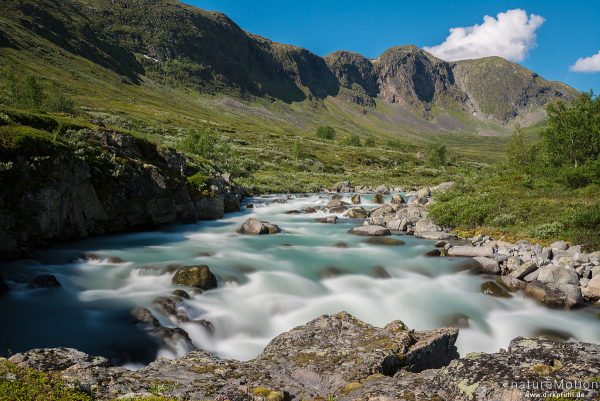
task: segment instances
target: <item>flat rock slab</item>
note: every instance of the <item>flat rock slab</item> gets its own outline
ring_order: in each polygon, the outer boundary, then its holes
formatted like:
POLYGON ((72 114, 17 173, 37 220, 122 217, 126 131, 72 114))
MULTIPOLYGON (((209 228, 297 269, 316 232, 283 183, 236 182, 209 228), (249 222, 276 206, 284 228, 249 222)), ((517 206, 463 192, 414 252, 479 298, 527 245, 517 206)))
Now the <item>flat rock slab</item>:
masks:
POLYGON ((368 236, 384 236, 391 235, 391 231, 387 228, 382 226, 376 225, 368 225, 356 227, 350 230, 349 233, 357 235, 368 236))
POLYGON ((496 260, 485 257, 475 257, 474 260, 479 264, 480 268, 479 268, 481 272, 485 273, 494 274, 499 274, 500 272, 500 268, 499 264, 496 260))
POLYGON ((492 247, 480 246, 482 247, 468 246, 452 246, 447 252, 448 256, 454 256, 477 257, 490 257, 494 255, 494 250, 492 247))

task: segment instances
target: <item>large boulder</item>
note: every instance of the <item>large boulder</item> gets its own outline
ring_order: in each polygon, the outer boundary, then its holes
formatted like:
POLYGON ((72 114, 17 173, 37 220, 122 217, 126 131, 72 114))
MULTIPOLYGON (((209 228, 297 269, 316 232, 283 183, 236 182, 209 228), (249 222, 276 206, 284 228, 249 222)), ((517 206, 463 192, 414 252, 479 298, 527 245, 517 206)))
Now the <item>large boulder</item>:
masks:
POLYGON ((213 289, 217 287, 217 279, 208 266, 204 265, 198 265, 196 266, 186 266, 178 268, 175 273, 172 280, 172 284, 177 285, 181 285, 198 288, 204 290, 213 289))
POLYGON ((582 291, 583 295, 588 299, 592 301, 596 301, 600 299, 600 274, 597 274, 589 280, 588 284, 582 291))
POLYGON ((282 231, 280 227, 274 224, 265 221, 261 221, 255 218, 248 218, 242 225, 237 228, 235 232, 239 234, 261 235, 270 234, 274 234, 279 233, 282 231))
POLYGON ((364 226, 355 227, 349 231, 351 234, 367 236, 382 236, 391 235, 391 231, 387 228, 382 226, 376 225, 362 225, 364 226))
POLYGON ((524 291, 525 296, 532 298, 538 302, 550 307, 557 308, 570 309, 582 305, 584 301, 580 287, 569 284, 544 283, 539 281, 535 281, 529 284, 528 284, 524 291))
POLYGON ((350 205, 350 204, 340 199, 333 199, 327 203, 325 207, 328 209, 344 207, 344 208, 350 205))
POLYGON ((543 282, 547 283, 564 284, 579 285, 579 278, 576 272, 573 270, 559 266, 553 265, 549 265, 541 268, 538 275, 537 280, 543 282))
POLYGON ((358 218, 363 219, 368 218, 370 213, 368 211, 361 207, 356 207, 348 210, 344 215, 345 216, 351 218, 358 218))
POLYGON ((527 262, 515 268, 509 275, 511 277, 519 280, 523 279, 538 269, 537 262, 532 260, 532 261, 527 262))
POLYGON ((384 199, 384 195, 380 193, 375 193, 373 197, 373 203, 376 204, 383 204, 385 203, 384 199))
POLYGON ((500 272, 500 268, 499 263, 495 260, 490 258, 484 257, 475 257, 473 260, 479 264, 479 270, 484 273, 493 274, 499 274, 500 272))
POLYGON ((351 198, 351 202, 354 204, 361 204, 362 202, 361 196, 358 194, 353 194, 351 198))

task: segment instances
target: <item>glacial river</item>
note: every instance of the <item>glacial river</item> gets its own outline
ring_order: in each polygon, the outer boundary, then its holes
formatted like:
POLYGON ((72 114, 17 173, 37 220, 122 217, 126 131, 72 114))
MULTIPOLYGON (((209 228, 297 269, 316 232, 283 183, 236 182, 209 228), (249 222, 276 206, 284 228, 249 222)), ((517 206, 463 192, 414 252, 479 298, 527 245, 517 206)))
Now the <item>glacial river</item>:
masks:
MULTIPOLYGON (((434 242, 405 235, 394 237, 406 241, 404 246, 367 245, 366 238, 347 234, 348 230, 361 222, 342 219, 336 224, 318 224, 313 220, 326 214, 289 214, 285 212, 328 203, 329 195, 290 198, 286 203, 269 203, 274 197, 253 198, 245 201, 264 206, 226 215, 225 219, 164 227, 156 231, 105 236, 64 244, 35 254, 33 259, 0 265, 0 274, 11 279, 12 291, 0 296, 0 353, 18 352, 37 347, 74 347, 91 354, 109 356, 117 362, 132 365, 149 361, 157 355, 174 356, 174 352, 159 348, 154 340, 131 324, 129 312, 135 306, 152 308, 152 301, 159 296, 168 296, 176 287, 171 284, 170 265, 207 264, 218 278, 219 288, 199 294, 190 293, 192 299, 183 301, 190 320, 205 319, 215 324, 213 336, 197 323, 180 324, 190 335, 195 345, 224 357, 244 360, 256 357, 274 336, 323 314, 332 314, 343 310, 373 325, 382 326, 398 318, 414 329, 430 329, 454 324, 461 327, 457 345, 462 356, 471 351, 496 352, 515 337, 546 334, 590 342, 600 342, 600 321, 598 310, 562 311, 544 308, 518 294, 510 298, 497 298, 481 294, 480 285, 487 277, 472 274, 460 268, 467 259, 424 257, 424 253, 432 249, 434 242), (242 236, 234 234, 234 229, 248 217, 256 217, 279 225, 285 233, 265 236, 242 236), (39 273, 52 273, 63 287, 47 289, 26 289, 27 280, 39 273), (85 252, 98 255, 99 260, 87 261, 80 258, 85 252), (382 268, 390 275, 381 279, 382 268)), ((154 312, 164 325, 175 327, 176 323, 154 312)), ((366 208, 372 208, 371 197, 363 195, 366 208)))

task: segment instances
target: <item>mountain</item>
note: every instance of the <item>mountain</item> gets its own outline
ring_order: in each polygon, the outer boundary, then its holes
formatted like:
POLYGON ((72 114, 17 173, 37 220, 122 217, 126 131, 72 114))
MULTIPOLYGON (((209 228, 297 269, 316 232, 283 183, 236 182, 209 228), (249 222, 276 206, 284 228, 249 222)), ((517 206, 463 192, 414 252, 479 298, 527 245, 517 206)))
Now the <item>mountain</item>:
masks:
POLYGON ((517 64, 496 57, 447 63, 412 45, 390 48, 373 61, 355 53, 339 51, 322 58, 305 49, 277 43, 244 31, 225 15, 186 5, 176 0, 109 0, 25 1, 7 0, 0 37, 0 43, 26 50, 28 46, 25 33, 50 41, 65 51, 85 58, 117 73, 133 83, 139 83, 139 76, 147 76, 167 84, 179 84, 209 93, 229 93, 243 98, 262 97, 277 99, 290 103, 315 98, 322 99, 332 95, 359 105, 372 106, 378 101, 405 106, 418 115, 427 117, 432 107, 457 108, 475 116, 491 119, 503 124, 554 99, 572 97, 575 91, 562 83, 547 81, 517 64))

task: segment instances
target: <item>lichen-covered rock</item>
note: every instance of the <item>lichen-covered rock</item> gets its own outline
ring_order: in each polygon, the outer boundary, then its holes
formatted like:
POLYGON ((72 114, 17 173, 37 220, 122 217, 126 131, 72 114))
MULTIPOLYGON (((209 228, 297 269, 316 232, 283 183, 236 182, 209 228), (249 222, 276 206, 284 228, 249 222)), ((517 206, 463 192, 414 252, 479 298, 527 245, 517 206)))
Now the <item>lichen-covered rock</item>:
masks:
POLYGON ((568 284, 544 283, 539 281, 533 281, 532 283, 528 284, 524 291, 525 296, 527 296, 550 307, 569 309, 581 305, 584 301, 580 287, 579 286, 568 284))
POLYGON ((363 219, 368 218, 370 214, 369 211, 368 211, 363 208, 360 207, 356 208, 356 207, 347 211, 344 215, 345 216, 351 218, 356 218, 363 219))
POLYGON ((268 234, 276 234, 282 231, 280 227, 274 224, 265 221, 261 221, 255 218, 249 218, 240 226, 236 229, 236 233, 241 234, 261 235, 268 234))
POLYGON ((203 290, 209 290, 217 287, 217 279, 208 266, 204 265, 200 265, 196 266, 185 266, 177 269, 171 283, 175 285, 182 285, 199 288, 203 290))
POLYGON ((583 396, 576 399, 595 399, 600 393, 600 386, 592 384, 600 374, 600 345, 580 343, 561 343, 543 339, 516 338, 511 343, 507 351, 493 354, 480 353, 467 355, 465 358, 453 361, 448 367, 441 369, 430 384, 433 390, 437 391, 443 399, 457 401, 506 401, 530 399, 543 400, 545 396, 527 398, 526 393, 537 393, 550 392, 563 393, 572 390, 582 392, 583 396), (557 388, 561 383, 573 386, 569 388, 557 388), (540 389, 539 385, 548 385, 546 389, 540 389))

